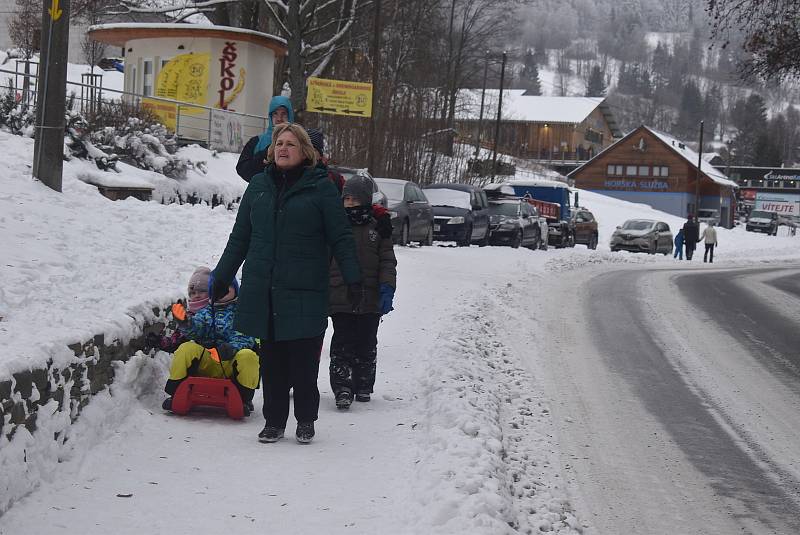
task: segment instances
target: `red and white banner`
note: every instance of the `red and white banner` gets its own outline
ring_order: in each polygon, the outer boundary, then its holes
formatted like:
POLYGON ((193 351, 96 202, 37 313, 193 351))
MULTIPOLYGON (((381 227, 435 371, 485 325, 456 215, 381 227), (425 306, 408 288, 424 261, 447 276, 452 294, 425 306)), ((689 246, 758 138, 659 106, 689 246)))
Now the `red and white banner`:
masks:
POLYGON ((755 210, 771 212, 775 212, 780 215, 789 216, 800 216, 800 195, 791 194, 769 193, 765 193, 759 192, 756 196, 755 210))

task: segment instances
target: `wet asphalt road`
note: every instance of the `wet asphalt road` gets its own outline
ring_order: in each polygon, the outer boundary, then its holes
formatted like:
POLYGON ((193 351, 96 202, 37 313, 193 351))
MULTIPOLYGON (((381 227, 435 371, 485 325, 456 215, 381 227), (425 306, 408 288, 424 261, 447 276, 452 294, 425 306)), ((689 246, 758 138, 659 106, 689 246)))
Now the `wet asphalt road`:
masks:
MULTIPOLYGON (((613 518, 598 513, 598 533, 630 532, 645 533, 759 533, 800 534, 800 482, 796 474, 773 464, 754 439, 736 431, 748 427, 748 423, 727 418, 725 408, 686 378, 687 372, 675 347, 666 347, 639 292, 626 290, 649 284, 650 276, 668 280, 676 298, 705 318, 682 328, 690 344, 703 344, 703 335, 711 328, 725 336, 766 369, 766 373, 790 392, 789 406, 800 402, 800 269, 728 271, 617 271, 593 277, 584 287, 587 326, 599 360, 596 369, 584 372, 589 383, 566 386, 579 392, 606 391, 605 397, 614 402, 606 410, 623 416, 615 418, 602 415, 602 410, 590 406, 599 402, 586 395, 570 409, 587 413, 585 424, 589 431, 578 432, 567 430, 566 440, 603 443, 603 434, 627 433, 630 444, 653 439, 652 446, 629 446, 618 438, 608 439, 623 451, 617 459, 612 452, 576 463, 577 480, 596 494, 600 488, 612 497, 590 498, 594 508, 613 510, 613 518), (758 293, 741 290, 762 283, 798 302, 795 314, 784 306, 778 307, 758 293), (624 485, 643 485, 641 490, 619 489, 624 485), (647 501, 664 500, 648 511, 647 501), (620 512, 627 505, 640 511, 620 512), (649 470, 653 473, 642 476, 635 473, 649 470), (643 406, 645 418, 636 414, 643 406), (653 418, 653 424, 640 423, 653 418)), ((593 366, 586 358, 582 365, 593 366)), ((795 445, 800 456, 800 444, 795 445)))

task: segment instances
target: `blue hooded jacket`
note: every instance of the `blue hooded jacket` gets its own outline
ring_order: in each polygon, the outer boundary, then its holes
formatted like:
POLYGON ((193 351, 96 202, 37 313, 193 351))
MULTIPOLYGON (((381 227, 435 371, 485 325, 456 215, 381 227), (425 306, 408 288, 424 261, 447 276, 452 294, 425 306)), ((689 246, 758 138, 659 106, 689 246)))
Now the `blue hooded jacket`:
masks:
POLYGON ((291 100, 287 97, 279 95, 271 98, 268 111, 268 127, 266 131, 259 136, 259 140, 253 152, 255 154, 266 149, 272 143, 273 123, 272 114, 280 107, 285 107, 288 113, 288 121, 293 124, 294 120, 294 114, 291 102, 291 100))

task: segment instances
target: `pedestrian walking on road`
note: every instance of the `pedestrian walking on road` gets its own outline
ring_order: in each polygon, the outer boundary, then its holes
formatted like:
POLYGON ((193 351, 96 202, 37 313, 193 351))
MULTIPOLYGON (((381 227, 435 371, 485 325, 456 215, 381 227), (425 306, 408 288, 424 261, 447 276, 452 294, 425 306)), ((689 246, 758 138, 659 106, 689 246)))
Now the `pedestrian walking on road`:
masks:
POLYGON ((674 258, 678 258, 683 261, 683 254, 684 238, 683 229, 680 229, 674 239, 674 248, 675 246, 674 254, 674 258))
POLYGON ((317 155, 305 130, 298 124, 283 124, 274 128, 274 139, 267 152, 267 169, 252 178, 242 198, 234 225, 224 252, 213 273, 212 295, 216 298, 224 292, 244 261, 243 276, 234 328, 242 333, 261 339, 260 353, 264 403, 263 412, 266 422, 258 440, 267 443, 275 442, 283 437, 289 414, 290 392, 293 388, 294 414, 297 421, 296 438, 299 443, 310 443, 314 436, 314 423, 317 419, 320 399, 317 384, 320 352, 327 323, 329 300, 329 265, 332 254, 340 268, 350 306, 355 309, 360 303, 362 292, 360 269, 353 233, 336 187, 323 169, 317 168, 317 155))
POLYGON ((687 221, 682 228, 684 237, 684 244, 686 251, 686 256, 687 260, 691 261, 698 241, 699 241, 699 225, 695 220, 693 215, 689 214, 687 221))
POLYGON ((714 250, 718 242, 717 233, 713 222, 709 222, 707 227, 704 230, 701 238, 705 243, 704 263, 705 262, 713 263, 714 250))

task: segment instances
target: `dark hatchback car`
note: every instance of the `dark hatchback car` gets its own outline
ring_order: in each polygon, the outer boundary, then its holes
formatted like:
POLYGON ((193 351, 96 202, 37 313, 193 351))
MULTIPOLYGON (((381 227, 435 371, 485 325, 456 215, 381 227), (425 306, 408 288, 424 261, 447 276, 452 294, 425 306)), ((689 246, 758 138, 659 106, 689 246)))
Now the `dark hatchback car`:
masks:
POLYGON ((586 245, 588 249, 596 250, 598 242, 598 224, 592 213, 584 208, 580 208, 573 211, 572 217, 570 223, 572 227, 574 239, 574 243, 586 245))
POLYGON ((539 246, 540 238, 539 216, 536 208, 526 201, 518 199, 498 199, 489 202, 490 224, 490 245, 509 245, 513 248, 526 247, 536 250, 539 246))
POLYGON ((395 244, 406 245, 412 241, 418 242, 422 245, 431 245, 433 240, 433 210, 424 193, 415 183, 401 179, 375 178, 376 183, 388 200, 388 208, 392 217, 393 237, 395 244))
POLYGON ((434 220, 433 234, 435 240, 448 241, 454 241, 460 246, 469 246, 472 242, 482 246, 489 244, 489 219, 488 202, 486 194, 480 187, 464 184, 452 183, 442 183, 426 186, 423 190, 433 208, 434 220))

